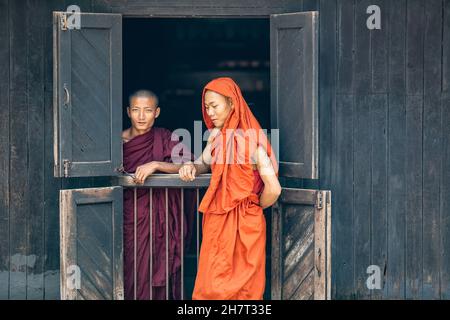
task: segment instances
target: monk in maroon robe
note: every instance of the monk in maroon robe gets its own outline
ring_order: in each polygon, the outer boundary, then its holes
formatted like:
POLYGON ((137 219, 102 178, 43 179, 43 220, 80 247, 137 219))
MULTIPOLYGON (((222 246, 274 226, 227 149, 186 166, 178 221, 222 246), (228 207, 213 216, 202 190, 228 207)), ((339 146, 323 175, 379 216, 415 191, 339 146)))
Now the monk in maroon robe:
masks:
MULTIPOLYGON (((152 244, 150 238, 150 194, 148 188, 137 188, 136 257, 136 283, 134 283, 134 227, 134 188, 124 190, 124 275, 125 299, 139 299, 150 299, 150 289, 154 300, 175 299, 181 299, 181 246, 182 228, 185 249, 190 237, 190 226, 195 208, 193 198, 189 193, 185 191, 184 222, 182 227, 181 221, 181 193, 179 189, 168 189, 168 257, 166 257, 166 212, 165 189, 152 189, 152 244), (152 285, 150 285, 150 244, 153 248, 152 275, 152 285), (169 278, 166 280, 166 259, 168 259, 169 278), (166 281, 169 285, 169 296, 166 297, 166 281)), ((177 173, 182 164, 173 163, 172 152, 175 146, 179 144, 178 140, 173 141, 171 132, 166 129, 154 127, 154 123, 160 112, 156 95, 149 91, 142 90, 133 94, 130 98, 130 106, 126 109, 133 125, 123 132, 123 164, 125 172, 134 174, 134 181, 138 184, 142 184, 148 176, 155 172, 177 173)), ((186 152, 179 156, 178 162, 185 162, 192 159, 191 155, 186 152)))

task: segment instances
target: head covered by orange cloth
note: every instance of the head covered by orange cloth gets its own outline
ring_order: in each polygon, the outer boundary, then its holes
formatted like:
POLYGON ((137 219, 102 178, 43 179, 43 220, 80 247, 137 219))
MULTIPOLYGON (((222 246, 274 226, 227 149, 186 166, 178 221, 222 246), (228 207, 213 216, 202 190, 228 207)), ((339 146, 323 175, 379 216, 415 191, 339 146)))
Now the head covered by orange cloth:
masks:
POLYGON ((199 211, 204 213, 225 214, 234 208, 245 198, 257 196, 252 193, 254 178, 252 160, 257 146, 265 148, 276 174, 278 168, 274 153, 266 135, 244 99, 239 86, 230 78, 225 77, 212 80, 205 86, 202 96, 202 111, 204 120, 208 129, 214 129, 214 124, 206 113, 205 104, 205 93, 210 90, 232 99, 233 107, 218 135, 214 139, 212 145, 212 158, 211 167, 212 175, 210 185, 199 207, 199 211))

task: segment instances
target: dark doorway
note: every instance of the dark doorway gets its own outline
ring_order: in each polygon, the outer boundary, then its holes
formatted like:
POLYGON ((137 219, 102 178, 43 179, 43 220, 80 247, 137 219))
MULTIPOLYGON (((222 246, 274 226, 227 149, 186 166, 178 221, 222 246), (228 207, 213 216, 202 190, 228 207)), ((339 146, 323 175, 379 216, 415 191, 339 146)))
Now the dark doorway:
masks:
MULTIPOLYGON (((263 128, 268 128, 270 124, 269 58, 270 54, 269 31, 269 19, 158 19, 124 19, 123 24, 123 100, 124 106, 128 105, 128 95, 139 88, 147 88, 155 92, 160 97, 161 115, 156 124, 172 130, 179 128, 193 129, 193 120, 201 121, 201 94, 203 86, 215 77, 224 76, 232 77, 240 86, 246 100, 263 128)), ((130 124, 124 109, 124 127, 127 128, 130 124)))
MULTIPOLYGON (((232 78, 238 83, 247 102, 263 128, 267 130, 270 126, 270 44, 269 19, 200 19, 124 18, 123 23, 123 123, 124 129, 131 125, 126 113, 129 95, 137 89, 148 89, 154 91, 160 99, 161 114, 155 125, 173 130, 180 128, 187 129, 194 138, 194 121, 202 121, 201 106, 201 93, 205 84, 218 76, 227 76, 232 78)), ((191 299, 196 270, 195 242, 185 255, 185 299, 191 299)), ((270 276, 271 220, 270 211, 266 209, 267 233, 266 284, 265 299, 270 299, 270 276)), ((206 129, 202 123, 202 131, 206 129)), ((193 149, 193 139, 191 145, 193 149)))

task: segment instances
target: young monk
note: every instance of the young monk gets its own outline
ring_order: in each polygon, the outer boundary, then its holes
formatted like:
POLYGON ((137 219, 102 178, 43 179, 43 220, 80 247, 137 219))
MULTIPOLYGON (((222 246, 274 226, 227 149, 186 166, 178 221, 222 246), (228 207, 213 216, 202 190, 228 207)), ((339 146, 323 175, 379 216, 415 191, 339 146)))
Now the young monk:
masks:
POLYGON ((192 181, 200 173, 212 172, 211 182, 199 207, 199 211, 203 212, 203 235, 198 268, 193 295, 193 299, 262 299, 265 287, 265 267, 266 225, 263 209, 272 205, 280 195, 281 189, 277 176, 277 164, 270 145, 258 122, 247 105, 237 84, 231 78, 218 78, 207 84, 203 91, 202 108, 204 121, 211 133, 202 155, 195 163, 186 163, 179 171, 180 178, 185 181, 192 181), (246 133, 252 130, 256 131, 257 139, 251 133, 243 138, 242 134, 232 134, 239 131, 246 133))
MULTIPOLYGON (((130 96, 127 112, 131 122, 131 127, 122 133, 124 170, 129 173, 134 173, 134 182, 141 185, 147 177, 156 172, 171 173, 177 173, 182 164, 171 163, 171 154, 174 147, 180 142, 171 140, 171 131, 153 126, 160 113, 157 96, 152 92, 145 90, 140 90, 130 96)), ((181 291, 180 267, 181 263, 181 223, 180 190, 168 190, 169 236, 169 279, 166 279, 166 214, 165 189, 153 189, 152 198, 153 217, 152 221, 153 235, 153 268, 152 299, 166 300, 166 281, 170 282, 170 294, 169 299, 180 299, 181 291)), ((137 257, 136 266, 137 284, 134 283, 134 189, 124 189, 124 273, 125 299, 134 299, 134 291, 136 285, 136 299, 150 299, 150 237, 149 190, 145 188, 137 188, 137 257)), ((193 209, 185 205, 184 236, 188 238, 188 227, 193 219, 193 209)), ((187 154, 181 157, 183 161, 191 160, 191 156, 187 154)))

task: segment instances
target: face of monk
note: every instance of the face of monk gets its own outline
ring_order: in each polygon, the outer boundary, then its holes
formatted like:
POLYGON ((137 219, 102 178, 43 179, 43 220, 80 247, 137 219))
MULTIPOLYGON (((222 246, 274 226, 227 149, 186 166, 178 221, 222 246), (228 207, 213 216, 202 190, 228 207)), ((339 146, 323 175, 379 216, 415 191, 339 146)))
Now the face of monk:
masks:
POLYGON ((140 133, 144 133, 148 131, 154 125, 155 119, 159 116, 160 108, 155 105, 155 99, 146 97, 136 97, 131 99, 131 104, 127 109, 128 115, 131 121, 132 126, 134 130, 140 133))
POLYGON ((207 90, 205 94, 205 109, 207 114, 210 118, 216 128, 222 128, 225 122, 233 107, 231 99, 224 96, 211 90, 207 90))

